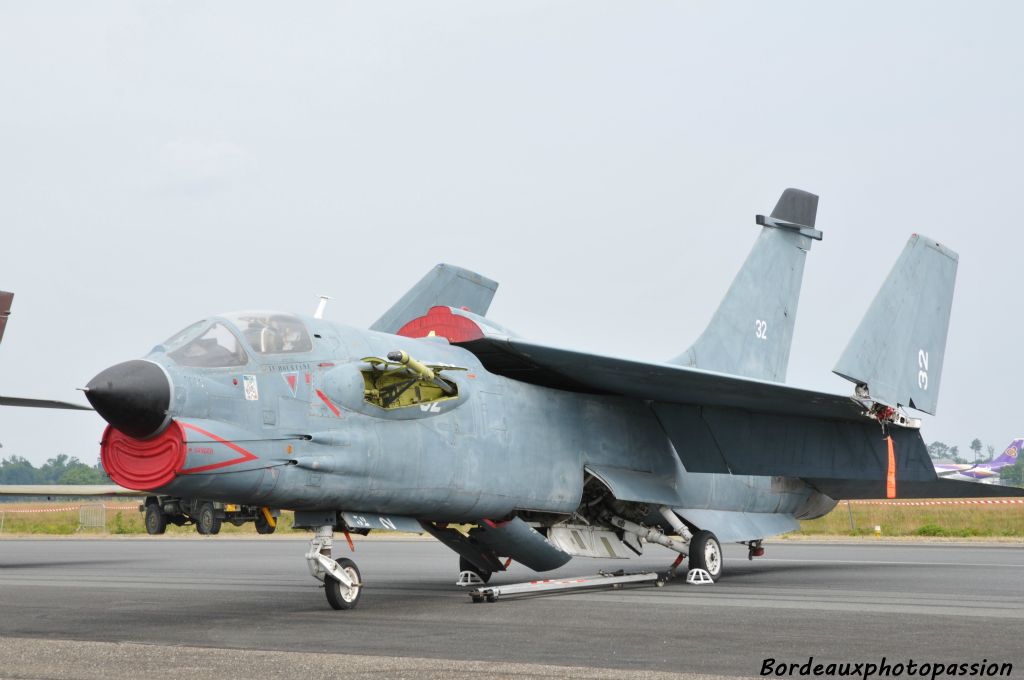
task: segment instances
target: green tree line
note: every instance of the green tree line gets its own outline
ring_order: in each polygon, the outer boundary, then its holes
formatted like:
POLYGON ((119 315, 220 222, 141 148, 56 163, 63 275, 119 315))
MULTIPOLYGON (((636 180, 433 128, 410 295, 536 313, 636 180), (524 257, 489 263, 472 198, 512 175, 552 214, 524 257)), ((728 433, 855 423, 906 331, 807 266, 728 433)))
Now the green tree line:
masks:
POLYGON ((1024 486, 1024 460, 1019 459, 1014 465, 1005 467, 1000 472, 1000 476, 999 483, 1003 485, 1010 485, 1019 487, 1024 486))
POLYGON ((961 455, 958 445, 950 446, 940 441, 934 441, 926 446, 932 460, 948 459, 956 463, 972 464, 992 461, 997 455, 996 447, 990 444, 985 446, 980 439, 975 438, 968 447, 972 453, 961 455))
POLYGON ((34 467, 31 462, 22 457, 14 455, 0 459, 0 484, 64 484, 71 485, 94 484, 110 484, 111 480, 104 472, 98 461, 95 465, 89 465, 80 461, 75 457, 60 454, 48 460, 38 468, 34 467))

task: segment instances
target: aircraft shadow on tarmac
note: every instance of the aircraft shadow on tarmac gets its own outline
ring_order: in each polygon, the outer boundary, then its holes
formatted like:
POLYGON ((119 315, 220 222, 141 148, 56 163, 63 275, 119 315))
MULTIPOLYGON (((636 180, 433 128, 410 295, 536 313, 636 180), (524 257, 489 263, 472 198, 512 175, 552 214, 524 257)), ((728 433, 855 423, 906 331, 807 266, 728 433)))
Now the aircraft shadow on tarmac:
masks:
MULTIPOLYGON (((113 561, 107 560, 86 559, 88 560, 57 560, 33 562, 26 562, 22 561, 9 563, 0 561, 0 569, 29 569, 33 570, 44 569, 57 569, 71 567, 110 565, 113 561)), ((125 562, 119 561, 117 566, 124 566, 125 562)))

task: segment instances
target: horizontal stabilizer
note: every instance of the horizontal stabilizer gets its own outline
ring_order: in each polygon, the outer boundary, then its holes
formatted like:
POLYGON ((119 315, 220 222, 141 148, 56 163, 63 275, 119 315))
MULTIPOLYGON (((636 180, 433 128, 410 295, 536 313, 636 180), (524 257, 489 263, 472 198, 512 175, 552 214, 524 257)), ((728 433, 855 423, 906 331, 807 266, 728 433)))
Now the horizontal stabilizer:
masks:
POLYGON ((940 478, 945 477, 950 477, 967 473, 973 472, 977 469, 977 465, 973 465, 971 466, 958 466, 952 469, 947 469, 937 468, 936 473, 940 478))
MULTIPOLYGON (((865 418, 845 421, 778 414, 755 413, 733 408, 718 408, 656 403, 652 407, 687 471, 744 475, 831 478, 858 480, 885 480, 889 469, 887 445, 878 424, 865 418)), ((891 428, 895 451, 895 474, 899 481, 935 481, 936 474, 918 430, 891 428)))
POLYGON ((834 372, 858 385, 858 394, 892 407, 903 406, 934 414, 936 409, 959 255, 935 241, 915 234, 911 238, 872 303, 835 367, 834 372))
POLYGON ((426 314, 433 306, 446 306, 468 310, 480 316, 485 316, 499 284, 476 273, 449 264, 438 264, 429 272, 379 319, 370 326, 371 330, 395 334, 407 323, 426 314))

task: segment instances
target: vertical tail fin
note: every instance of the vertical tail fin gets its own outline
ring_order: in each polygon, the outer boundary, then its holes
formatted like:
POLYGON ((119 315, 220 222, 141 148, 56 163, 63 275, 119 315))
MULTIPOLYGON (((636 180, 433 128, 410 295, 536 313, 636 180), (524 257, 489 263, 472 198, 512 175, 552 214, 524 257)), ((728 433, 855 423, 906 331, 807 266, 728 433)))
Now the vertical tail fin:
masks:
POLYGON ((892 407, 905 406, 931 414, 935 414, 950 317, 958 259, 957 253, 928 238, 913 234, 870 306, 833 371, 858 385, 858 394, 892 407))
POLYGON ((485 316, 498 286, 496 282, 473 272, 449 264, 439 264, 429 272, 379 319, 369 329, 389 333, 395 333, 411 320, 424 315, 434 306, 448 306, 466 309, 481 316, 485 316))
POLYGON ((806 255, 812 239, 821 240, 821 232, 814 229, 818 199, 817 195, 791 188, 785 190, 769 217, 757 215, 757 221, 763 228, 745 262, 704 332, 690 348, 670 362, 703 369, 777 382, 785 381, 806 255))
POLYGON ((1017 463, 1019 453, 1024 445, 1024 439, 1019 438, 1012 441, 1007 447, 1001 455, 994 459, 990 464, 994 467, 1011 466, 1017 463))

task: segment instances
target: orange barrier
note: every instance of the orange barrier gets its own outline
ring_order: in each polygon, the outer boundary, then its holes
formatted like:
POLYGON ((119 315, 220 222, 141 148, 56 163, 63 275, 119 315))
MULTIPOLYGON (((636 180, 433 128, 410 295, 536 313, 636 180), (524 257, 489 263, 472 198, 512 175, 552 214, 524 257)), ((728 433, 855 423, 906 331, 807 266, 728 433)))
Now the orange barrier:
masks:
POLYGON ((899 506, 922 506, 945 505, 991 505, 1024 504, 1024 499, 1018 498, 1010 499, 965 499, 905 501, 881 500, 855 500, 847 501, 853 504, 882 505, 899 506))
MULTIPOLYGON (((65 506, 54 508, 15 509, 6 509, 0 504, 0 512, 8 514, 21 514, 44 513, 75 511, 80 510, 84 505, 65 506)), ((134 510, 138 509, 138 504, 133 504, 129 505, 103 505, 104 510, 121 510, 130 509, 134 510)))

